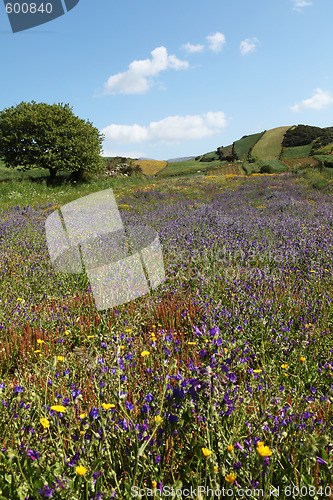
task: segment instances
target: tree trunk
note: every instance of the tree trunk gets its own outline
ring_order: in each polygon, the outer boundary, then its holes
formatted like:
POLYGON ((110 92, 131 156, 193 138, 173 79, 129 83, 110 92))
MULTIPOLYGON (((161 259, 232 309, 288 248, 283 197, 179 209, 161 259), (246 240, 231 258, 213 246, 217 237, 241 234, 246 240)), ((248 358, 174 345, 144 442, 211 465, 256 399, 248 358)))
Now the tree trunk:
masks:
POLYGON ((48 170, 49 168, 50 176, 50 180, 53 181, 55 179, 57 171, 55 168, 49 167, 48 170))

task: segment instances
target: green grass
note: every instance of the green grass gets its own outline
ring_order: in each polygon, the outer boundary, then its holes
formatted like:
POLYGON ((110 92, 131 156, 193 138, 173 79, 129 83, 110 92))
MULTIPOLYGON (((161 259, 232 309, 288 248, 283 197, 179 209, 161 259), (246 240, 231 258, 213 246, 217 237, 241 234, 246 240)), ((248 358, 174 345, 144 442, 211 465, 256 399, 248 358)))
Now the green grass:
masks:
POLYGON ((283 159, 298 158, 309 156, 310 153, 313 145, 315 141, 314 141, 309 144, 304 146, 289 147, 284 149, 282 157, 283 159))
POLYGON ((201 162, 194 159, 190 159, 190 160, 172 163, 170 163, 165 167, 155 174, 157 178, 162 177, 175 176, 192 174, 197 173, 198 169, 202 173, 211 168, 222 163, 218 160, 207 162, 201 162))
POLYGON ((261 132, 256 134, 250 135, 241 139, 237 141, 235 141, 235 150, 237 155, 240 160, 246 160, 248 156, 249 150, 255 145, 258 140, 263 134, 263 132, 261 132))
POLYGON ((268 160, 279 159, 280 154, 282 145, 283 137, 285 133, 290 127, 279 127, 266 131, 262 137, 254 146, 251 153, 251 157, 257 160, 261 160, 265 161, 268 160))

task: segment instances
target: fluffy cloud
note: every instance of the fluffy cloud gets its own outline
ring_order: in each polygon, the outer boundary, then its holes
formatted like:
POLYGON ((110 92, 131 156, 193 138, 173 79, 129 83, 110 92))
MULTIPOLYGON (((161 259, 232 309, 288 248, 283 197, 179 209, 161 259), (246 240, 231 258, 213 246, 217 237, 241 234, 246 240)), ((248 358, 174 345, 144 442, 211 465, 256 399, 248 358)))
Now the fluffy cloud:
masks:
POLYGON ((141 94, 147 91, 153 84, 152 78, 157 76, 162 71, 169 69, 179 70, 186 69, 190 66, 187 61, 183 61, 177 58, 173 55, 168 55, 166 47, 161 46, 156 48, 151 52, 152 58, 143 60, 136 60, 131 63, 130 64, 127 71, 116 74, 110 77, 104 86, 104 94, 114 94, 118 93, 127 94, 141 94))
POLYGON ((208 46, 211 51, 216 52, 220 52, 225 44, 226 40, 225 35, 219 32, 216 32, 215 34, 207 36, 206 39, 208 40, 209 46, 208 46))
POLYGON ((294 3, 293 9, 300 12, 302 9, 304 7, 312 5, 312 1, 308 0, 293 0, 293 5, 294 3))
POLYGON ((258 43, 258 39, 256 38, 248 38, 242 41, 241 40, 240 47, 241 55, 243 56, 249 53, 254 51, 258 43))
POLYGON ((330 93, 323 90, 319 88, 317 88, 314 95, 310 99, 306 99, 299 103, 294 105, 290 109, 295 112, 309 109, 320 110, 328 106, 333 103, 333 98, 330 93))
POLYGON ((208 112, 201 115, 170 116, 156 122, 151 122, 147 127, 136 124, 132 125, 119 125, 113 124, 106 127, 101 131, 105 135, 106 141, 112 141, 118 143, 137 143, 147 141, 154 143, 176 144, 187 140, 200 139, 219 133, 227 124, 227 120, 224 112, 208 112))
POLYGON ((190 43, 187 43, 182 46, 182 48, 187 51, 185 52, 191 53, 195 53, 202 52, 204 48, 204 46, 200 44, 194 45, 190 43))

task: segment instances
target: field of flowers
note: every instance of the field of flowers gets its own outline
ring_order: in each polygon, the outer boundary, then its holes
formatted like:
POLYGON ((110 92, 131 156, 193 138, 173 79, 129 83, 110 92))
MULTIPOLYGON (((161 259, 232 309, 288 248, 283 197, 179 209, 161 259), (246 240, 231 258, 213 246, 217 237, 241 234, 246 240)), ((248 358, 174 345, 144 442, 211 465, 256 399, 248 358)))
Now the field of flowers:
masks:
POLYGON ((124 224, 144 223, 156 228, 162 243, 166 280, 156 291, 111 310, 97 312, 86 275, 63 275, 53 270, 48 255, 44 226, 46 218, 58 203, 22 207, 17 204, 0 213, 0 397, 0 499, 86 499, 173 498, 203 498, 237 498, 243 491, 243 498, 333 498, 333 439, 332 435, 333 369, 333 303, 333 205, 331 184, 328 180, 321 191, 313 189, 310 178, 289 174, 226 178, 184 178, 162 183, 149 190, 138 189, 117 199, 124 224))

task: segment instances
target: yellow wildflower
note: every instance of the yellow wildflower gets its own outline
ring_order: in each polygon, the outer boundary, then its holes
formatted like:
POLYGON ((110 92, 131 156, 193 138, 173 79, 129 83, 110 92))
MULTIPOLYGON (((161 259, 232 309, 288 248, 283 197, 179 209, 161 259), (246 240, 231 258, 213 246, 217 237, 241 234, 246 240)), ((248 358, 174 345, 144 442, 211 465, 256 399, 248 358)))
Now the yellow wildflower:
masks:
POLYGON ((102 406, 104 410, 107 410, 111 408, 115 408, 115 405, 114 404, 110 404, 102 403, 102 406))
POLYGON ((53 405, 55 406, 51 406, 50 409, 55 411, 58 412, 64 412, 66 411, 66 407, 65 407, 61 405, 53 405))
POLYGON ((45 341, 41 339, 37 339, 37 343, 39 344, 43 344, 44 342, 45 341))
POLYGON ((88 415, 86 413, 82 413, 81 415, 80 413, 80 418, 83 419, 88 415))
POLYGON ((131 329, 126 329, 125 332, 127 333, 129 333, 133 330, 131 329))
POLYGON ((76 470, 77 474, 81 476, 86 474, 87 470, 87 468, 85 468, 85 467, 81 465, 81 466, 76 467, 76 470))
POLYGON ((227 444, 227 448, 229 452, 233 452, 234 447, 233 446, 232 444, 228 445, 227 444))
POLYGON ((154 488, 155 489, 157 485, 157 483, 154 479, 152 482, 153 489, 154 488))
POLYGON ((289 364, 285 363, 280 366, 282 367, 280 368, 287 369, 288 365, 289 364))
POLYGON ((217 472, 218 470, 218 468, 215 464, 214 466, 214 471, 217 472))
POLYGON ((196 345, 196 342, 190 342, 192 341, 188 342, 188 345, 196 345))
POLYGON ((46 418, 41 418, 40 421, 41 425, 45 428, 49 428, 50 426, 49 420, 46 418))
POLYGON ((162 422, 162 420, 163 420, 161 416, 157 415, 154 417, 155 423, 156 423, 158 424, 162 422))
POLYGON ((272 454, 272 452, 268 446, 265 446, 263 442, 259 441, 257 444, 257 450, 259 454, 263 457, 271 456, 272 454))
POLYGON ((60 361, 64 361, 64 357, 62 356, 57 356, 57 360, 60 361))
POLYGON ((237 476, 233 472, 229 473, 229 474, 225 476, 225 480, 229 483, 231 483, 235 481, 237 476))
POLYGON ((35 350, 34 353, 40 353, 42 351, 40 350, 35 350))
POLYGON ((202 452, 205 457, 209 457, 213 452, 208 449, 203 447, 202 450, 202 452))
POLYGON ((254 371, 252 372, 257 374, 262 372, 262 370, 261 369, 252 370, 254 371))
POLYGON ((67 336, 71 333, 68 331, 63 332, 66 334, 64 335, 68 335, 67 336))
POLYGON ((149 351, 142 351, 141 354, 142 357, 148 356, 150 353, 149 351))
POLYGON ((300 360, 302 363, 305 362, 306 358, 302 356, 301 355, 300 360))

